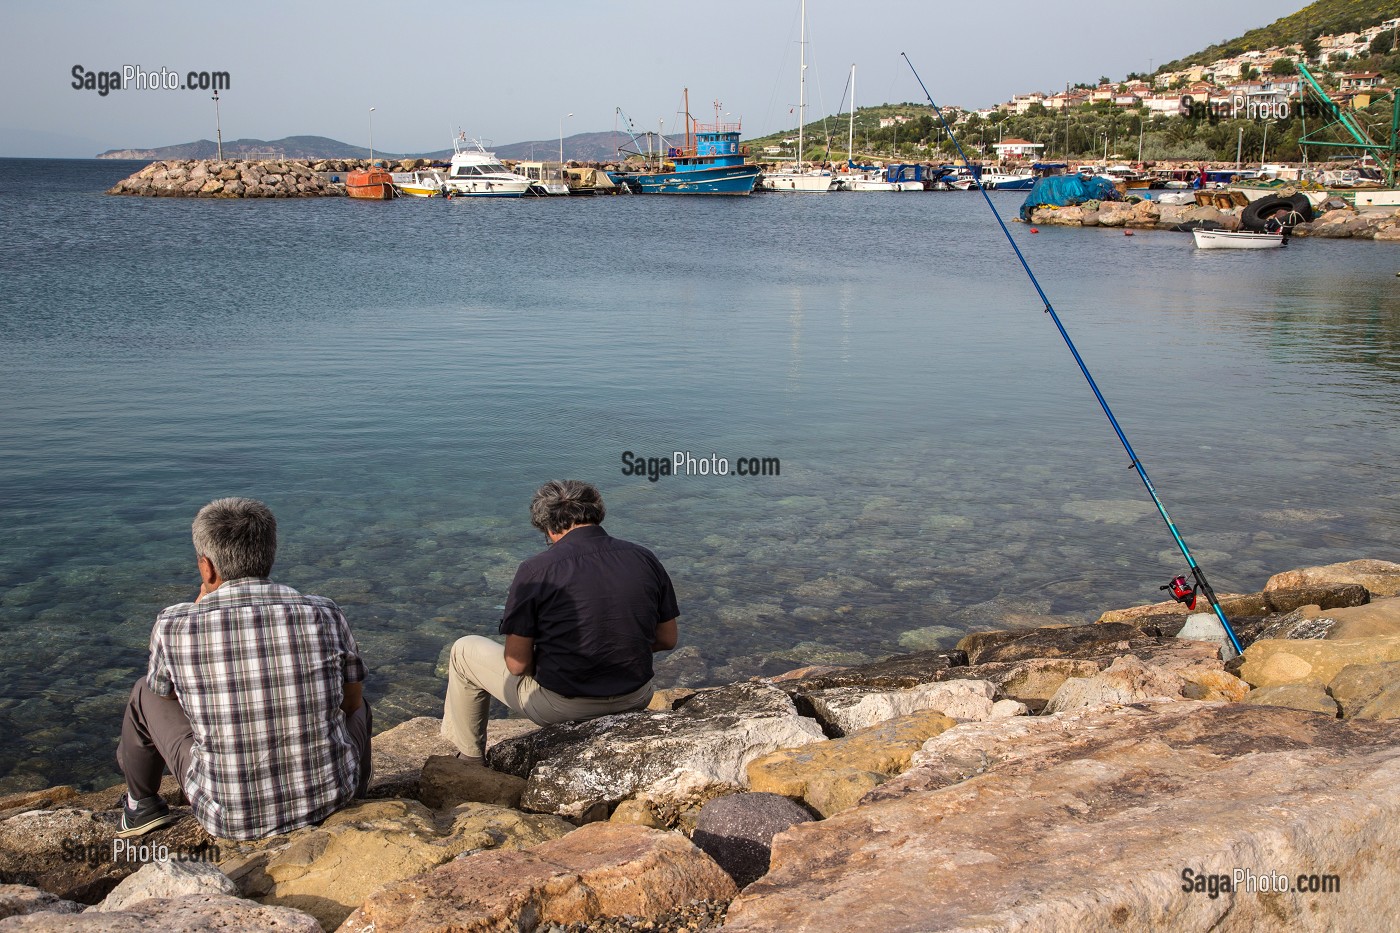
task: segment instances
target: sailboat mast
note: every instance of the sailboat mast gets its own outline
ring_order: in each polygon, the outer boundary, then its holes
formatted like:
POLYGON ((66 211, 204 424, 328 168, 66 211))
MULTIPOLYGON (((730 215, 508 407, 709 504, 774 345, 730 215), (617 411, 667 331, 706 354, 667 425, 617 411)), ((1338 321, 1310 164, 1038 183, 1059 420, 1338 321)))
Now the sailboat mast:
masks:
POLYGON ((805 15, 805 0, 802 0, 801 9, 799 44, 800 53, 799 86, 799 104, 798 111, 799 123, 797 163, 799 173, 802 168, 804 151, 805 95, 805 50, 806 38, 805 15))
POLYGON ((850 111, 848 133, 848 163, 853 161, 853 131, 855 103, 854 105, 856 70, 856 65, 853 63, 851 71, 851 92, 850 111))

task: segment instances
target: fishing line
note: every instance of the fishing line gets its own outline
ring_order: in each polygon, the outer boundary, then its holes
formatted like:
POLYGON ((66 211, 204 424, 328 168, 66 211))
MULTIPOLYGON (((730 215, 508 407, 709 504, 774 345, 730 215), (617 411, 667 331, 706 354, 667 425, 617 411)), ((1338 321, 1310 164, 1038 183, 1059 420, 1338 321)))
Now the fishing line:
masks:
MULTIPOLYGON (((1172 598, 1194 609, 1198 594, 1206 596, 1235 653, 1240 655, 1243 649, 1213 590, 1168 513, 1146 471, 1058 315, 1004 221, 978 177, 974 174, 974 182, 1038 295, 1096 398, 1130 460, 1130 467, 1136 471, 1187 563, 1194 583, 1188 586, 1185 575, 1180 575, 1161 588, 1169 591, 1172 598)), ((972 165, 959 140, 906 54, 901 53, 932 108, 966 166, 972 165)))

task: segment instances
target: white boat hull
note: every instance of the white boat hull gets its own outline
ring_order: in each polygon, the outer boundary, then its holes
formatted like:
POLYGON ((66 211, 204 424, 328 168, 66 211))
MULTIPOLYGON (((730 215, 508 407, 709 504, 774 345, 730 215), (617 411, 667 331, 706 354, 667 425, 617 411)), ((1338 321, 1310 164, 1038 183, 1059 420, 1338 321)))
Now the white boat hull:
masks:
POLYGON ((880 179, 852 176, 841 177, 839 182, 841 190, 854 191, 901 191, 899 184, 880 179))
POLYGON ((1356 189, 1354 196, 1354 205, 1357 211, 1363 213, 1390 213, 1400 209, 1400 189, 1356 189))
POLYGON ((1284 246, 1284 238, 1282 234, 1273 234, 1258 232, 1207 230, 1199 229, 1192 231, 1196 247, 1203 249, 1261 249, 1278 248, 1284 246))
POLYGON ((830 191, 834 179, 830 173, 796 173, 781 172, 762 175, 758 186, 759 190, 781 192, 812 193, 824 193, 830 191))

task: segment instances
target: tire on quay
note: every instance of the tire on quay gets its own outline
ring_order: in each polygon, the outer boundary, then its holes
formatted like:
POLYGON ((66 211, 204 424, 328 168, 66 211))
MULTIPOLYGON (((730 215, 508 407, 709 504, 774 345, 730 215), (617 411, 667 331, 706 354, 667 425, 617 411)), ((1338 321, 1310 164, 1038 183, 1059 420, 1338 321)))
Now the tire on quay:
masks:
POLYGON ((1269 195, 1254 201, 1244 208, 1241 215, 1241 225, 1245 230, 1262 231, 1268 218, 1280 208, 1290 211, 1284 226, 1290 229, 1298 223, 1311 222, 1314 218, 1313 208, 1307 196, 1300 192, 1287 197, 1276 195, 1269 195))

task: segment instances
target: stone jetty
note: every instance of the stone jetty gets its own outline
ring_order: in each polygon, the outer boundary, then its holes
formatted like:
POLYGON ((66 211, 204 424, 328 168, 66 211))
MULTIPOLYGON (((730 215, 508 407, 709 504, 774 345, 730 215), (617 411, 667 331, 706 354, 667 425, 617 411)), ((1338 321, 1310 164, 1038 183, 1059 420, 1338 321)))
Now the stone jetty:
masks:
POLYGON ((301 198, 345 195, 344 187, 318 174, 310 163, 295 161, 241 161, 180 160, 154 162, 110 188, 106 194, 160 197, 234 198, 301 198))
MULTIPOLYGON (((0 930, 287 930, 398 933, 456 930, 622 931, 1299 929, 1372 929, 1400 897, 1400 563, 1360 560, 1278 573, 1260 592, 1223 597, 1246 652, 1225 663, 1214 619, 1170 602, 1109 611, 1093 624, 1002 628, 969 634, 956 645, 849 667, 813 667, 715 688, 662 690, 647 711, 546 728, 515 720, 492 720, 486 768, 459 761, 432 718, 413 719, 375 736, 375 776, 370 796, 313 827, 255 842, 212 840, 191 817, 136 840, 113 842, 121 787, 83 794, 65 786, 0 798, 0 930)), ((167 778, 166 799, 180 807, 179 789, 167 778)))
MULTIPOLYGON (((1240 208, 1213 205, 1167 205, 1148 200, 1133 201, 1089 201, 1081 205, 1063 207, 1043 206, 1033 209, 1030 224, 1047 226, 1114 227, 1132 229, 1183 230, 1199 225, 1231 231, 1240 229, 1240 208)), ((1323 212, 1311 222, 1300 224, 1293 228, 1292 236, 1307 237, 1368 239, 1379 241, 1400 241, 1400 211, 1360 213, 1348 207, 1340 207, 1323 212)))

